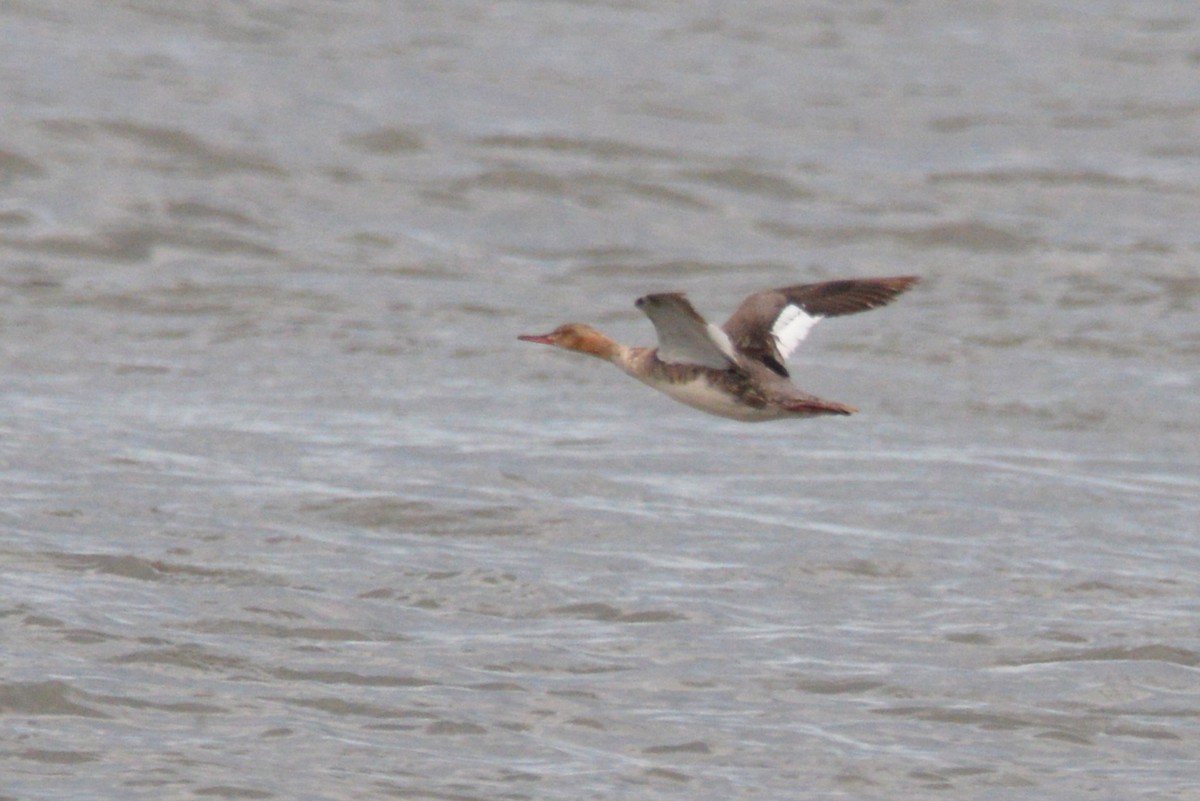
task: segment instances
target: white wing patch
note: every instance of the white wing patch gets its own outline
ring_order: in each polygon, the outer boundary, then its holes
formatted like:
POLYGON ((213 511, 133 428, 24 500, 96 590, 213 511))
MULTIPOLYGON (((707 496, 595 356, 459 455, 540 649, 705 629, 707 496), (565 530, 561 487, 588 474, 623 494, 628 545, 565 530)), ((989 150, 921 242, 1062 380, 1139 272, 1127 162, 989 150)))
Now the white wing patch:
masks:
POLYGON ((797 305, 789 303, 780 313, 771 328, 771 333, 775 340, 781 357, 786 360, 790 355, 806 337, 811 328, 824 317, 817 315, 810 315, 797 305))
POLYGON ((666 363, 691 364, 718 369, 728 369, 737 364, 736 352, 728 335, 720 328, 704 320, 682 296, 672 295, 648 296, 638 305, 650 319, 658 334, 658 357, 666 363))
POLYGON ((724 330, 715 324, 707 323, 706 327, 709 338, 713 340, 714 344, 727 356, 732 363, 737 364, 737 356, 731 340, 724 330))
POLYGON ((726 370, 737 362, 731 340, 721 329, 711 323, 697 324, 693 321, 676 316, 659 317, 655 322, 659 332, 659 358, 666 363, 691 364, 726 370))

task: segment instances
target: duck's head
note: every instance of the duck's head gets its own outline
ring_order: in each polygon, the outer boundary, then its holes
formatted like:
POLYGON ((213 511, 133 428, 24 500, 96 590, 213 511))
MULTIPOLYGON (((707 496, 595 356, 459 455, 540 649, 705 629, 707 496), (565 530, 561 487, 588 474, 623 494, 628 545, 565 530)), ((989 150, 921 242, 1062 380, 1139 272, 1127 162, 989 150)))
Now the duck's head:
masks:
POLYGON ((577 323, 567 323, 546 334, 540 335, 519 335, 519 340, 549 345, 606 359, 611 359, 616 349, 616 343, 610 338, 588 325, 577 323))

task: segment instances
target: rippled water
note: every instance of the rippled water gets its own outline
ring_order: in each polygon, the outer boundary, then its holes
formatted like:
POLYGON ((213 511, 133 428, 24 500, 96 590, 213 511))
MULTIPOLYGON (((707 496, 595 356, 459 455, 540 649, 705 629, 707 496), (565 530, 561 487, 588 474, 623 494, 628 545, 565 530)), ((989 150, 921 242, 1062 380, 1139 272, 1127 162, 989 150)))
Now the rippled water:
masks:
POLYGON ((1200 436, 1200 102, 1200 14, 1188 3, 744 4, 726 9, 655 3, 155 3, 2 3, 0 158, 0 624, 0 798, 930 798, 1200 798, 1200 436), (631 301, 649 290, 682 290, 717 320, 752 289, 829 277, 912 272, 924 283, 887 309, 822 324, 793 365, 804 389, 863 409, 854 418, 745 426, 675 405, 600 363, 516 342, 515 335, 579 319, 636 344, 653 333, 631 301))

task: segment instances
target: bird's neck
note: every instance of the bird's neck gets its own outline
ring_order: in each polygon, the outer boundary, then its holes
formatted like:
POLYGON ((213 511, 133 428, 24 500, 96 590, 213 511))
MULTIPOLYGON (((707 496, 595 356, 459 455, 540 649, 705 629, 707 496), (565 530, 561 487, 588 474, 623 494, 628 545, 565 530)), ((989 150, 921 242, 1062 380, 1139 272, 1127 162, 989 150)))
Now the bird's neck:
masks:
POLYGON ((628 357, 629 348, 625 346, 608 336, 597 332, 592 332, 573 343, 572 349, 595 357, 621 365, 628 357))

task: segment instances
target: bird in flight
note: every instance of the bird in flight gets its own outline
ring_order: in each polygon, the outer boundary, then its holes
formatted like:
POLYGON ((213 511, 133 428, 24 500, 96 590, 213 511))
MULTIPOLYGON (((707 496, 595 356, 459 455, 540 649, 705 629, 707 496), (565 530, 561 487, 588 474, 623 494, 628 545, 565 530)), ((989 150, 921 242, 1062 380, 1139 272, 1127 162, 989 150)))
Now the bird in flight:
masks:
POLYGON ((628 347, 582 323, 567 323, 544 335, 520 335, 518 339, 587 354, 609 361, 633 377, 680 402, 710 414, 747 422, 827 415, 850 415, 856 408, 807 394, 792 383, 785 362, 816 323, 825 318, 853 314, 885 305, 918 282, 916 275, 840 280, 791 286, 751 293, 721 328, 706 321, 680 292, 650 294, 638 299, 635 305, 647 315, 657 331, 658 347, 628 347))

